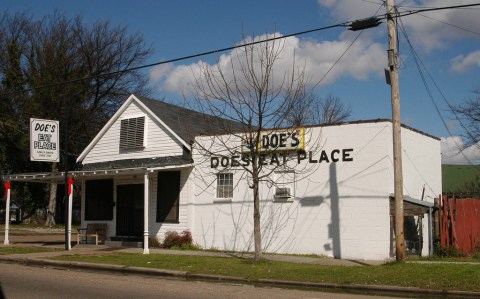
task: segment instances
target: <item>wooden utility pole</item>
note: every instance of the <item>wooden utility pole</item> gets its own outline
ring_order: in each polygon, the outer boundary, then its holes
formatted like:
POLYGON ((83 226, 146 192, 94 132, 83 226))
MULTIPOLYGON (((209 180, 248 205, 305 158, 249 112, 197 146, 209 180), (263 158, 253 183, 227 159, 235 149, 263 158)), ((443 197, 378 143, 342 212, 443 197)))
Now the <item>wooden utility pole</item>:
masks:
POLYGON ((388 51, 388 61, 390 70, 391 90, 392 114, 393 138, 394 177, 395 214, 395 230, 396 262, 403 262, 405 258, 404 233, 403 191, 402 153, 401 150, 401 133, 400 110, 400 99, 398 81, 397 46, 396 19, 396 11, 394 5, 394 0, 388 0, 386 1, 389 48, 388 51))

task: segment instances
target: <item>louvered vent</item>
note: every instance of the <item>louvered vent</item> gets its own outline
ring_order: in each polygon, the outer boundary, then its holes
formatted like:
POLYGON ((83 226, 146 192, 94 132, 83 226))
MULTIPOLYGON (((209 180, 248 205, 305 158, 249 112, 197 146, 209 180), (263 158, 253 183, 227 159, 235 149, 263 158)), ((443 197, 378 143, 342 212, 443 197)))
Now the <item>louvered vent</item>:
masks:
POLYGON ((120 137, 120 148, 125 149, 136 148, 144 146, 144 133, 145 117, 140 117, 136 118, 125 119, 121 120, 120 137))

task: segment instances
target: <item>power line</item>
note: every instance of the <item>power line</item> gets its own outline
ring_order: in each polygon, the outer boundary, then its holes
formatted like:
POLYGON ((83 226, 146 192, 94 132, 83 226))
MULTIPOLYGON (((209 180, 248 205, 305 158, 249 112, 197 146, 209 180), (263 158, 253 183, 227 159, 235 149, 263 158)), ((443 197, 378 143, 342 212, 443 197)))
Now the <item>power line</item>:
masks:
MULTIPOLYGON (((347 27, 356 21, 348 21, 342 23, 299 32, 266 39, 219 49, 181 57, 159 62, 144 65, 103 74, 99 74, 80 78, 38 86, 22 90, 18 90, 0 94, 0 97, 12 95, 18 93, 28 92, 40 89, 46 88, 89 80, 101 77, 121 74, 164 64, 177 62, 180 61, 204 56, 218 53, 232 50, 239 48, 277 40, 295 36, 302 35, 319 31, 340 27, 347 27)), ((471 4, 452 6, 421 9, 408 11, 397 15, 397 17, 401 17, 428 11, 435 11, 449 9, 468 8, 466 7, 480 6, 480 2, 476 4, 471 4)), ((383 20, 387 18, 384 14, 375 17, 380 20, 383 20)))
POLYGON ((21 92, 26 92, 33 91, 39 89, 47 88, 56 86, 84 81, 85 80, 89 80, 105 76, 117 75, 142 69, 169 63, 172 63, 180 61, 204 56, 218 53, 233 50, 239 48, 277 40, 295 36, 319 31, 339 27, 346 27, 351 22, 346 22, 342 23, 318 28, 285 35, 265 39, 224 48, 209 51, 191 55, 181 57, 159 62, 153 63, 131 68, 126 69, 103 74, 99 74, 76 79, 48 84, 27 89, 23 90, 14 91, 2 94, 0 96, 6 96, 21 92))
POLYGON ((480 3, 477 3, 473 4, 468 4, 452 6, 442 7, 427 8, 423 9, 413 10, 402 12, 402 13, 397 16, 400 17, 401 17, 419 13, 424 12, 432 11, 436 11, 450 9, 458 9, 472 7, 476 6, 480 6, 480 3))
POLYGON ((465 28, 459 26, 443 21, 427 16, 423 14, 419 13, 420 16, 433 20, 446 25, 451 26, 458 29, 471 33, 475 34, 480 35, 480 32, 475 31, 465 28))
MULTIPOLYGON (((434 99, 431 91, 429 87, 422 68, 422 66, 429 78, 431 80, 442 97, 442 98, 449 108, 454 113, 455 117, 459 122, 464 130, 469 134, 468 129, 465 127, 452 108, 453 106, 447 99, 425 66, 417 53, 414 48, 409 38, 403 23, 400 18, 400 29, 406 40, 410 50, 418 71, 428 95, 430 100, 434 106, 437 113, 441 121, 449 135, 453 137, 452 133, 446 122, 441 114, 440 110, 434 99)), ((471 160, 467 157, 460 146, 455 139, 452 139, 455 145, 464 158, 472 165, 474 165, 471 160)))
MULTIPOLYGON (((312 86, 307 94, 308 94, 312 93, 315 88, 323 81, 330 72, 338 63, 344 56, 358 39, 362 33, 363 31, 364 30, 360 30, 360 31, 353 40, 347 48, 338 58, 328 70, 317 83, 312 86)), ((380 9, 383 5, 384 4, 381 4, 377 11, 374 13, 377 14, 380 9)), ((374 18, 376 17, 371 17, 374 18)))

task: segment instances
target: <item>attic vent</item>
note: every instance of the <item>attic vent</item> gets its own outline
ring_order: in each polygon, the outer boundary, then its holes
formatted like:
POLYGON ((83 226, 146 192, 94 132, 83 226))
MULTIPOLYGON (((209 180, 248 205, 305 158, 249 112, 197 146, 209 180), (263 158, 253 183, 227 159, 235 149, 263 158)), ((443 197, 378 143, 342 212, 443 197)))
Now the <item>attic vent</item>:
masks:
POLYGON ((125 119, 121 120, 120 137, 120 148, 125 149, 143 147, 144 145, 144 133, 145 117, 143 116, 141 117, 125 119))

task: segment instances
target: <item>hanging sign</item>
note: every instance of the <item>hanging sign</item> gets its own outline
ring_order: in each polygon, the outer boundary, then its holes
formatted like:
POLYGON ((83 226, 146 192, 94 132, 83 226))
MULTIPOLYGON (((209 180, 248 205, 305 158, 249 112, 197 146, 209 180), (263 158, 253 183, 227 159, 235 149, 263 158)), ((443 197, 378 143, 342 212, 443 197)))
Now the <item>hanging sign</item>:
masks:
POLYGON ((36 119, 30 118, 30 157, 31 161, 59 162, 59 121, 51 120, 36 119))

